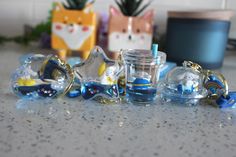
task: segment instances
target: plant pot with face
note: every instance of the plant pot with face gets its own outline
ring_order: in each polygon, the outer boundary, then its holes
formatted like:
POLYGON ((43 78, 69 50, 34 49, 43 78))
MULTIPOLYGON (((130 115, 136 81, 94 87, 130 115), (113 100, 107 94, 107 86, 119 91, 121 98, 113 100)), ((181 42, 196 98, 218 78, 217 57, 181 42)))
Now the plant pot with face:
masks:
POLYGON ((111 6, 109 11, 110 13, 109 21, 108 36, 108 48, 110 52, 111 52, 109 56, 114 59, 116 59, 119 54, 118 52, 122 49, 151 49, 152 40, 153 32, 153 18, 154 14, 153 10, 150 10, 145 13, 141 16, 138 16, 151 2, 148 3, 142 7, 141 6, 142 0, 120 0, 120 2, 116 1, 117 5, 119 6, 120 10, 116 9, 115 7, 111 6))
POLYGON ((92 49, 95 45, 96 37, 96 24, 97 26, 96 18, 96 14, 91 10, 92 5, 90 2, 88 5, 87 0, 67 0, 68 4, 63 6, 61 3, 56 3, 52 13, 53 17, 52 18, 52 48, 59 50, 59 56, 64 60, 68 54, 72 51, 77 51, 82 59, 87 59, 92 49))

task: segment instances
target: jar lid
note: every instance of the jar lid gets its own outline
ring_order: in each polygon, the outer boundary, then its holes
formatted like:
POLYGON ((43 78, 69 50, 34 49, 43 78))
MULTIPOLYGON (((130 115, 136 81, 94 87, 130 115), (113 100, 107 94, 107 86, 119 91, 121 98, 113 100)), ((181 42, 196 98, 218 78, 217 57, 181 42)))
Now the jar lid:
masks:
POLYGON ((165 63, 166 61, 166 54, 164 52, 158 51, 158 53, 156 57, 153 57, 152 52, 151 50, 133 49, 129 49, 127 50, 122 50, 122 57, 124 60, 124 62, 128 63, 144 65, 161 65, 165 63))
POLYGON ((230 20, 233 16, 234 15, 234 11, 232 10, 197 10, 193 11, 169 11, 168 13, 168 17, 171 18, 177 18, 194 19, 202 19, 217 20, 226 21, 230 21, 230 20))

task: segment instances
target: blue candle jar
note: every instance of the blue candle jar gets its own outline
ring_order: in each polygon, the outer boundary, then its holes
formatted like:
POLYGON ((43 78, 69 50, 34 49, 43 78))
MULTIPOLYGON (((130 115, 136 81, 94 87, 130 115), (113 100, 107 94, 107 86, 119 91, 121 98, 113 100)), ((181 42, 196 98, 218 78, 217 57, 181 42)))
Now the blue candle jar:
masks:
POLYGON ((198 63, 204 68, 210 69, 214 69, 218 68, 222 66, 227 43, 228 39, 228 35, 230 27, 230 19, 234 13, 229 10, 216 10, 212 11, 176 11, 170 11, 168 14, 167 35, 166 52, 167 50, 168 60, 176 62, 180 64, 185 60, 190 60, 198 63))

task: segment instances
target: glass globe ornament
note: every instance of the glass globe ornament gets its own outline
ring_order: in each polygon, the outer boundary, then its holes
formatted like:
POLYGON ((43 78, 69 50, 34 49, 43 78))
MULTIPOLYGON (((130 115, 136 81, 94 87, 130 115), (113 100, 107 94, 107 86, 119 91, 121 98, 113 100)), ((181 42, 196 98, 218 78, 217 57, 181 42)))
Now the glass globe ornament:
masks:
POLYGON ((61 60, 57 56, 51 55, 46 56, 39 54, 34 54, 27 56, 24 61, 21 61, 21 65, 15 70, 11 77, 11 86, 14 93, 21 98, 35 99, 40 98, 54 98, 64 94, 69 90, 73 83, 74 77, 73 71, 68 64, 61 60))
POLYGON ((200 99, 205 98, 208 94, 208 90, 204 87, 203 82, 205 77, 203 73, 201 72, 201 68, 198 64, 190 62, 185 61, 181 67, 177 67, 173 69, 167 74, 165 79, 163 83, 161 85, 162 87, 161 94, 164 101, 170 101, 173 103, 177 103, 189 105, 195 105, 200 99))

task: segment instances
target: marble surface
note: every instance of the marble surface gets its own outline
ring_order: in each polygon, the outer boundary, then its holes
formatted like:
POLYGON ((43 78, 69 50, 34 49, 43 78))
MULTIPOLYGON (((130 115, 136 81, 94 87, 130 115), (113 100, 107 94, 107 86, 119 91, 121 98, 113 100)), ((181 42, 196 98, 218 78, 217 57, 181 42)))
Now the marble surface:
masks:
MULTIPOLYGON (((154 156, 167 157, 171 156, 192 157, 212 156, 217 157, 227 156, 228 157, 236 157, 236 109, 221 110, 212 106, 203 104, 193 107, 178 106, 173 104, 163 104, 157 103, 156 105, 144 107, 125 104, 121 105, 102 105, 91 102, 83 102, 76 99, 70 99, 66 98, 51 101, 37 102, 26 110, 17 108, 16 103, 20 104, 18 98, 12 94, 9 85, 11 72, 18 66, 18 57, 25 52, 30 52, 31 48, 27 48, 12 44, 8 44, 4 46, 0 46, 0 148, 0 157, 62 157, 66 156, 71 157, 75 156, 84 157, 96 156, 103 157, 132 157, 154 156)), ((236 73, 236 52, 226 54, 224 65, 220 71, 224 74, 230 85, 230 90, 236 90, 236 85, 235 81, 236 73)))

